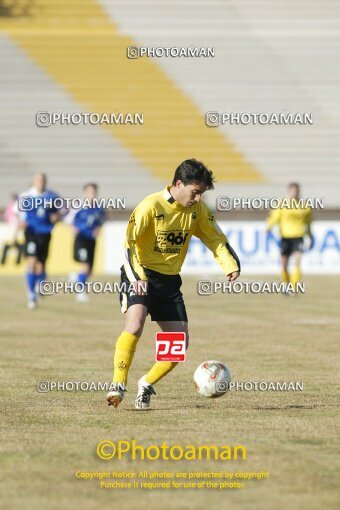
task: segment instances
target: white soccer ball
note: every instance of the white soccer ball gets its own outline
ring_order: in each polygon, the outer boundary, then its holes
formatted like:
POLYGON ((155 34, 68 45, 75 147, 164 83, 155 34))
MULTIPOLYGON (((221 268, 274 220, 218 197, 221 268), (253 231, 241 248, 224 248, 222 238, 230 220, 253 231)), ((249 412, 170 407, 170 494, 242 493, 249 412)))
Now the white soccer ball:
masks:
POLYGON ((217 398, 223 395, 228 391, 231 378, 229 370, 227 366, 220 362, 215 360, 210 360, 204 362, 197 367, 194 374, 194 382, 198 392, 202 395, 209 398, 217 398))

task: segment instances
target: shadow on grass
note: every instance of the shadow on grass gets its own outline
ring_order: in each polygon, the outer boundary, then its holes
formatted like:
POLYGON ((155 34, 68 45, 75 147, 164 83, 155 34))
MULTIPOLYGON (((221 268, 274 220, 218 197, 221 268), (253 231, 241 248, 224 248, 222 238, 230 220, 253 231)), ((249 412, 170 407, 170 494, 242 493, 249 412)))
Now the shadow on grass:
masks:
MULTIPOLYGON (((234 411, 245 411, 254 410, 261 411, 297 409, 313 409, 328 408, 337 407, 337 404, 332 405, 320 404, 310 405, 297 404, 293 405, 271 406, 242 407, 230 405, 222 408, 220 407, 217 409, 228 409, 234 411)), ((125 408, 123 412, 141 413, 145 412, 166 411, 174 411, 186 409, 201 409, 206 410, 210 412, 214 407, 210 405, 200 405, 197 404, 193 405, 187 405, 171 407, 156 407, 149 409, 140 410, 132 408, 125 408)))

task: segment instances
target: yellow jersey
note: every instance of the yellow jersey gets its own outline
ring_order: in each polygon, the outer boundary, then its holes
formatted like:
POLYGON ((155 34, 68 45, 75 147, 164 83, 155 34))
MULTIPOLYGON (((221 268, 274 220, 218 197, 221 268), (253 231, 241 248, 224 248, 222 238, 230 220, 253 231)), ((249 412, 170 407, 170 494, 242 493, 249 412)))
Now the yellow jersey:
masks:
POLYGON ((190 239, 193 235, 199 238, 213 253, 215 258, 222 268, 226 275, 240 270, 240 264, 236 254, 229 244, 226 237, 217 224, 213 214, 203 202, 196 203, 190 207, 184 207, 174 200, 169 191, 170 185, 165 190, 149 195, 136 207, 130 218, 126 233, 124 246, 125 250, 125 259, 124 268, 131 283, 137 280, 147 280, 143 267, 168 275, 175 275, 179 273, 186 256, 190 239))
POLYGON ((278 224, 281 237, 286 238, 291 238, 302 237, 307 234, 310 235, 310 227, 312 219, 312 208, 304 206, 302 199, 290 200, 285 199, 285 205, 277 209, 272 210, 268 218, 268 228, 271 229, 276 224, 278 224))

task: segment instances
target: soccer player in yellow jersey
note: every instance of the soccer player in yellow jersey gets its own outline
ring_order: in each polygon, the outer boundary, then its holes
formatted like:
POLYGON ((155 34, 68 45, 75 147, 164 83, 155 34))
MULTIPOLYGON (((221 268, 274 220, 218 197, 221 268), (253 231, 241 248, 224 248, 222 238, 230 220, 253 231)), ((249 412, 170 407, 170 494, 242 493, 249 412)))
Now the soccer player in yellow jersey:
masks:
MULTIPOLYGON (((126 313, 125 328, 117 340, 114 357, 114 370, 113 381, 116 385, 115 391, 108 392, 107 398, 109 405, 118 406, 124 397, 124 392, 121 388, 126 386, 128 373, 138 341, 142 334, 147 314, 150 314, 152 321, 156 321, 162 331, 185 332, 188 346, 188 321, 184 301, 180 289, 182 282, 179 274, 187 252, 190 239, 193 235, 199 238, 213 253, 216 260, 221 266, 229 281, 233 281, 240 275, 240 264, 237 256, 228 243, 227 239, 216 223, 213 214, 201 200, 204 192, 213 188, 214 177, 211 171, 195 159, 183 161, 176 170, 172 184, 161 191, 145 198, 136 208, 131 215, 127 229, 125 241, 125 262, 121 269, 121 281, 124 285, 120 297, 122 313, 126 313)), ((177 362, 155 362, 148 373, 139 380, 137 397, 135 403, 136 410, 149 408, 151 395, 155 393, 153 385, 175 368, 177 362)))
POLYGON ((288 185, 288 199, 280 208, 272 210, 268 218, 268 226, 267 231, 270 231, 274 225, 278 224, 281 237, 281 250, 282 280, 286 283, 291 283, 295 286, 301 279, 301 257, 304 246, 304 237, 307 235, 310 241, 308 249, 312 249, 313 241, 311 230, 312 212, 311 207, 305 207, 301 198, 300 200, 300 186, 296 183, 292 183, 288 185), (292 256, 294 260, 294 268, 291 275, 288 270, 289 259, 292 256))

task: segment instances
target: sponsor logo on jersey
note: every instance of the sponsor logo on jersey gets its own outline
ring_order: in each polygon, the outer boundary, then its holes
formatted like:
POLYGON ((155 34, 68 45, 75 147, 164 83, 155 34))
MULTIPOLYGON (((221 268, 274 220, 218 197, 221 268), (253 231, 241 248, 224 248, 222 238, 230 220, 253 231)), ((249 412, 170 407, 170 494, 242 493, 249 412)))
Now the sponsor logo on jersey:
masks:
POLYGON ((155 242, 154 250, 163 253, 180 253, 181 247, 185 245, 190 231, 181 230, 177 230, 165 231, 158 230, 155 242))

